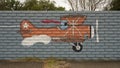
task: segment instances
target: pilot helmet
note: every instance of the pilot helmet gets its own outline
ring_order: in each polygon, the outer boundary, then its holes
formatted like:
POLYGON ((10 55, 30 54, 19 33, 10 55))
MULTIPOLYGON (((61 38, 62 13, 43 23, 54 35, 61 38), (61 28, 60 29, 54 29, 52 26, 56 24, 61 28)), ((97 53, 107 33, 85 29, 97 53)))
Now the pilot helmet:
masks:
POLYGON ((60 27, 61 30, 64 30, 68 28, 68 21, 66 20, 61 20, 60 27))

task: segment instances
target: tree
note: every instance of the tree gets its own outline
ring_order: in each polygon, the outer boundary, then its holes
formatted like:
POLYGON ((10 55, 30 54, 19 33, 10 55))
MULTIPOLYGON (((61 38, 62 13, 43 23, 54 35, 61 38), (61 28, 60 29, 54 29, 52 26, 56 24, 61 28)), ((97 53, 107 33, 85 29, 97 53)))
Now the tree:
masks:
POLYGON ((55 6, 55 2, 47 0, 25 0, 24 4, 23 2, 22 4, 21 2, 17 0, 18 1, 14 0, 0 0, 0 7, 1 5, 0 10, 35 10, 40 11, 47 10, 51 10, 58 11, 56 10, 63 11, 66 9, 63 7, 57 7, 55 6))
POLYGON ((38 5, 38 1, 36 0, 26 0, 24 3, 23 10, 39 10, 38 5))
POLYGON ((62 11, 66 9, 62 7, 56 7, 54 3, 55 3, 55 2, 47 0, 26 0, 24 4, 23 10, 62 10, 62 11))
POLYGON ((0 10, 5 10, 6 6, 5 0, 0 0, 0 7, 1 5, 0 10))
POLYGON ((64 7, 57 7, 56 10, 57 11, 61 10, 62 11, 66 10, 65 9, 64 7))
POLYGON ((103 10, 103 6, 104 7, 109 3, 107 2, 111 0, 68 0, 69 3, 73 11, 92 11, 103 10))
POLYGON ((0 7, 1 5, 0 10, 20 10, 22 8, 22 4, 18 1, 14 0, 0 0, 0 7))
POLYGON ((113 0, 110 6, 110 10, 120 10, 120 0, 113 0))

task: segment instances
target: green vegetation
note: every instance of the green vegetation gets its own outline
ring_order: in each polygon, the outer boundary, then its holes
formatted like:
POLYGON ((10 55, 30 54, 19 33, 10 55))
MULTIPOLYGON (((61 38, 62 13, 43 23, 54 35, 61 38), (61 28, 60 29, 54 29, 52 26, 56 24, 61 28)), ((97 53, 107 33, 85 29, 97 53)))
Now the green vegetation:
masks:
POLYGON ((21 1, 11 0, 0 0, 0 7, 1 5, 0 10, 34 10, 41 11, 50 10, 59 11, 63 11, 66 9, 63 7, 57 7, 55 6, 55 2, 54 1, 44 0, 27 0, 23 3, 19 2, 21 1))
POLYGON ((0 0, 0 10, 18 10, 22 9, 23 5, 23 4, 18 1, 12 0, 0 0))
POLYGON ((44 68, 69 68, 70 67, 70 63, 66 62, 68 61, 66 60, 56 58, 52 58, 52 57, 46 59, 42 59, 34 57, 28 57, 24 58, 19 58, 15 60, 10 61, 13 62, 42 62, 44 64, 44 68))
POLYGON ((120 0, 113 0, 111 4, 111 6, 110 10, 120 10, 120 0))

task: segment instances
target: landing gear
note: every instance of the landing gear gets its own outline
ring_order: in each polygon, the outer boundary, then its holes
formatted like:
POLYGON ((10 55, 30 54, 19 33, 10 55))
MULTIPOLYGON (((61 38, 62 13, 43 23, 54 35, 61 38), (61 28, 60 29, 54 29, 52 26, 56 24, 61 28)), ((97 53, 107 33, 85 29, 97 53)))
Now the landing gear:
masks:
POLYGON ((82 50, 83 46, 81 45, 82 44, 77 42, 72 44, 74 44, 74 46, 72 46, 73 51, 78 52, 80 52, 82 50))

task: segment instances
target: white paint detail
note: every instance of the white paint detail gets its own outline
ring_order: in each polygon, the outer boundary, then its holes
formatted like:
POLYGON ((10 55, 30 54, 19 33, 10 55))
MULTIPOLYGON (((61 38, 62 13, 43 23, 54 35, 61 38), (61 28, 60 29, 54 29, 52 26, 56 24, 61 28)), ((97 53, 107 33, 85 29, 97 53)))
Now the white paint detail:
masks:
POLYGON ((71 31, 74 37, 75 34, 73 33, 75 33, 74 30, 77 30, 79 34, 79 36, 82 36, 81 32, 79 30, 75 25, 79 20, 79 18, 75 21, 76 20, 72 20, 72 22, 67 18, 65 19, 69 22, 68 23, 72 25, 71 28, 70 28, 66 31, 64 36, 65 36, 71 31))
POLYGON ((28 23, 25 22, 23 25, 23 28, 27 29, 29 27, 28 23))
POLYGON ((1 27, 7 27, 5 28, 12 27, 21 27, 19 26, 0 26, 1 27))
POLYGON ((47 35, 35 35, 31 37, 29 37, 24 39, 21 44, 26 47, 29 47, 35 44, 36 43, 40 42, 46 44, 50 43, 51 41, 51 37, 47 35))
POLYGON ((74 31, 75 25, 74 21, 76 20, 73 20, 72 23, 72 27, 73 27, 72 31, 73 37, 75 32, 74 31))
POLYGON ((81 47, 80 47, 78 43, 77 42, 76 50, 80 50, 81 47))
POLYGON ((93 38, 95 33, 94 31, 94 27, 92 25, 91 28, 91 38, 93 38))
POLYGON ((56 40, 60 40, 60 38, 58 37, 54 37, 51 39, 56 40))
POLYGON ((98 31, 98 20, 96 20, 96 42, 99 42, 99 38, 98 31))

